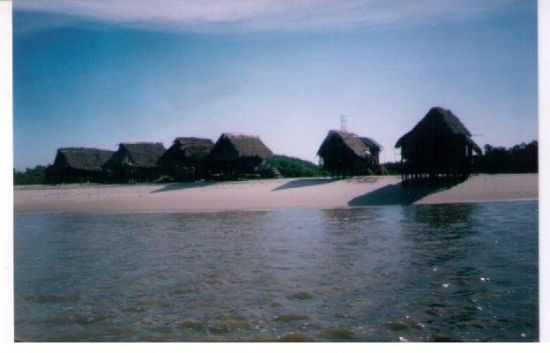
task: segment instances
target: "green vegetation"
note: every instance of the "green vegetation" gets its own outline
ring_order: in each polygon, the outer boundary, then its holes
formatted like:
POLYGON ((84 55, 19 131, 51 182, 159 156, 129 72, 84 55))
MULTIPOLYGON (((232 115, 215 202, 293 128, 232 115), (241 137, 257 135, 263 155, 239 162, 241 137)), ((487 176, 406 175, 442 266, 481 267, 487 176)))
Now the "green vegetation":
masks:
POLYGON ((297 158, 283 155, 275 155, 274 157, 263 163, 267 167, 276 169, 282 177, 306 177, 325 176, 328 174, 326 172, 321 170, 319 166, 311 162, 297 158))
POLYGON ((484 146, 484 154, 481 156, 475 156, 474 163, 474 171, 484 173, 538 173, 538 142, 535 140, 527 144, 523 143, 514 146, 510 148, 500 147, 495 147, 488 144, 484 146))
POLYGON ((46 167, 40 165, 33 168, 27 168, 24 172, 18 171, 14 169, 14 185, 27 185, 46 184, 46 167))

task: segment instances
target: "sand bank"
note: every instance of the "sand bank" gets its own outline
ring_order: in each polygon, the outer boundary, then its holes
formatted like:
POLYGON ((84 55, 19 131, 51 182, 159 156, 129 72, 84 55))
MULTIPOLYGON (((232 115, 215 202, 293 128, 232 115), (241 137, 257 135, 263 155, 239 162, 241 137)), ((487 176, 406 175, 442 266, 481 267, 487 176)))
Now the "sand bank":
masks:
POLYGON ((431 204, 475 202, 490 202, 538 199, 538 174, 508 174, 506 175, 475 175, 464 182, 446 187, 401 188, 399 177, 392 176, 376 177, 359 177, 341 180, 320 178, 280 179, 212 183, 208 182, 182 183, 162 185, 74 185, 50 187, 15 187, 15 211, 92 212, 189 212, 214 211, 292 208, 335 208, 388 205, 431 204))

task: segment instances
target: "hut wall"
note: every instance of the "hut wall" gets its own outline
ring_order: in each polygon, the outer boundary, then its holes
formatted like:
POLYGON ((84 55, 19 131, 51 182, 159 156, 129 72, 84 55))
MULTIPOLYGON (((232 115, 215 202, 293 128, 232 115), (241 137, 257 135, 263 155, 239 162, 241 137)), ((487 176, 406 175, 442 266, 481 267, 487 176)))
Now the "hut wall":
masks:
POLYGON ((320 156, 322 159, 323 168, 333 175, 336 176, 345 176, 364 175, 372 173, 373 169, 374 161, 367 157, 365 158, 360 158, 341 141, 338 139, 333 139, 327 142, 329 145, 323 148, 320 156))
POLYGON ((255 173, 257 168, 263 161, 263 159, 259 157, 241 157, 234 159, 229 159, 225 160, 221 159, 211 159, 207 161, 208 166, 203 168, 203 170, 208 169, 211 174, 215 174, 219 173, 223 174, 226 178, 232 178, 236 177, 240 174, 248 174, 255 173))
POLYGON ((59 167, 53 166, 46 171, 46 182, 51 184, 70 183, 105 182, 105 176, 103 172, 99 171, 91 171, 76 169, 69 167, 59 167))
POLYGON ((234 178, 241 174, 255 173, 258 166, 262 163, 264 159, 258 156, 239 156, 238 152, 233 145, 228 139, 217 142, 210 155, 206 160, 204 169, 208 169, 210 173, 216 174, 221 173, 227 178, 234 178))
POLYGON ((127 181, 127 174, 123 166, 126 158, 127 161, 127 156, 123 156, 120 151, 117 151, 112 157, 104 166, 103 168, 106 174, 109 181, 114 182, 123 182, 127 181))
POLYGON ((159 162, 161 175, 162 174, 168 175, 178 181, 191 181, 206 177, 206 167, 204 159, 188 158, 185 153, 180 150, 176 147, 173 148, 169 149, 159 162))
POLYGON ((232 144, 228 139, 224 139, 218 141, 214 147, 210 155, 210 158, 214 165, 219 161, 221 162, 237 160, 240 156, 232 144))
POLYGON ((53 165, 47 168, 46 173, 46 182, 51 184, 72 183, 105 182, 106 176, 104 172, 100 170, 97 171, 93 170, 87 170, 74 168, 69 165, 63 155, 59 154, 56 158, 53 165))
POLYGON ((463 136, 440 136, 431 138, 421 138, 402 146, 403 168, 404 175, 426 175, 434 177, 441 175, 467 175, 471 172, 472 154, 472 147, 463 136))
POLYGON ((330 173, 335 176, 345 176, 364 175, 369 174, 373 172, 372 163, 368 159, 364 159, 351 155, 344 156, 344 155, 339 156, 327 155, 329 156, 322 157, 323 169, 327 170, 330 173))
POLYGON ((158 167, 141 167, 133 166, 129 164, 123 164, 118 166, 111 166, 107 171, 108 179, 114 182, 124 183, 127 182, 131 183, 144 182, 150 182, 155 180, 161 176, 161 169, 158 167))
POLYGON ((241 157, 236 160, 237 171, 240 173, 253 173, 255 172, 257 167, 263 162, 263 159, 259 157, 241 157))
POLYGON ((159 167, 142 167, 128 166, 126 169, 127 180, 132 183, 141 182, 150 182, 155 180, 161 176, 161 172, 159 167))
POLYGON ((200 172, 198 165, 192 165, 185 163, 178 163, 178 161, 174 161, 171 163, 164 163, 161 167, 161 174, 170 176, 176 181, 191 181, 199 179, 203 173, 200 172))
POLYGON ((129 156, 124 152, 117 152, 104 168, 106 174, 108 179, 113 182, 123 183, 128 182, 132 183, 141 182, 150 182, 160 177, 161 173, 161 167, 141 167, 132 165, 129 156))

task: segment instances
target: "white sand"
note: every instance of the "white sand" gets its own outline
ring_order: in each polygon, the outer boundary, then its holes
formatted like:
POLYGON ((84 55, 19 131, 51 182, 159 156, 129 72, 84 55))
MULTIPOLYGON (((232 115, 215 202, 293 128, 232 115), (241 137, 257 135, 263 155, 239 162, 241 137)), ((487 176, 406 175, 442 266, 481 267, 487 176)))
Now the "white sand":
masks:
POLYGON ((15 187, 15 211, 104 212, 119 212, 123 213, 144 212, 189 212, 291 208, 335 208, 363 206, 406 204, 426 204, 528 200, 538 200, 538 174, 510 174, 508 175, 480 175, 472 176, 466 181, 446 189, 438 190, 423 188, 402 188, 399 184, 401 179, 395 176, 354 178, 342 180, 335 180, 319 178, 281 179, 233 182, 206 183, 202 182, 161 185, 119 185, 115 186, 103 185, 74 185, 54 187, 15 187))

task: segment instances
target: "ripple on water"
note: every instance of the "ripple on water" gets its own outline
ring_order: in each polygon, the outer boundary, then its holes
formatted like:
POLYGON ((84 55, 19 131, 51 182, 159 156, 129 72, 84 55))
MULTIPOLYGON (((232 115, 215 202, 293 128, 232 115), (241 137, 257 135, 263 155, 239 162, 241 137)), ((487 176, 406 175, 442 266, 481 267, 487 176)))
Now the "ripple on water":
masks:
POLYGON ((319 337, 327 339, 336 340, 350 340, 354 338, 354 334, 351 330, 343 328, 333 328, 331 329, 326 329, 320 332, 319 337))
POLYGON ((299 333, 290 333, 285 335, 280 338, 280 341, 287 342, 304 342, 313 341, 313 339, 303 334, 299 333))
POLYGON ((303 292, 299 292, 289 295, 288 298, 291 299, 304 301, 306 300, 310 300, 314 298, 314 295, 308 292, 307 292, 301 291, 303 292))
POLYGON ((186 320, 176 325, 180 328, 185 330, 202 331, 206 331, 207 327, 208 326, 204 323, 199 321, 190 320, 186 320))
POLYGON ((251 327, 247 320, 239 319, 227 319, 208 324, 208 330, 215 334, 224 334, 236 331, 245 330, 249 330, 251 327))
POLYGON ((27 298, 27 300, 33 302, 41 304, 58 303, 77 303, 80 299, 80 294, 59 295, 61 294, 41 294, 43 295, 32 296, 27 298))
POLYGON ((274 320, 276 321, 288 323, 288 322, 299 321, 307 320, 310 318, 306 315, 296 314, 282 314, 284 315, 275 316, 274 320))
POLYGON ((358 340, 381 341, 459 341, 533 341, 538 339, 538 242, 537 203, 523 203, 381 207, 345 210, 285 210, 274 212, 236 212, 216 214, 76 215, 53 214, 15 215, 15 336, 29 340, 150 340, 213 341, 238 340, 337 341, 358 340))

